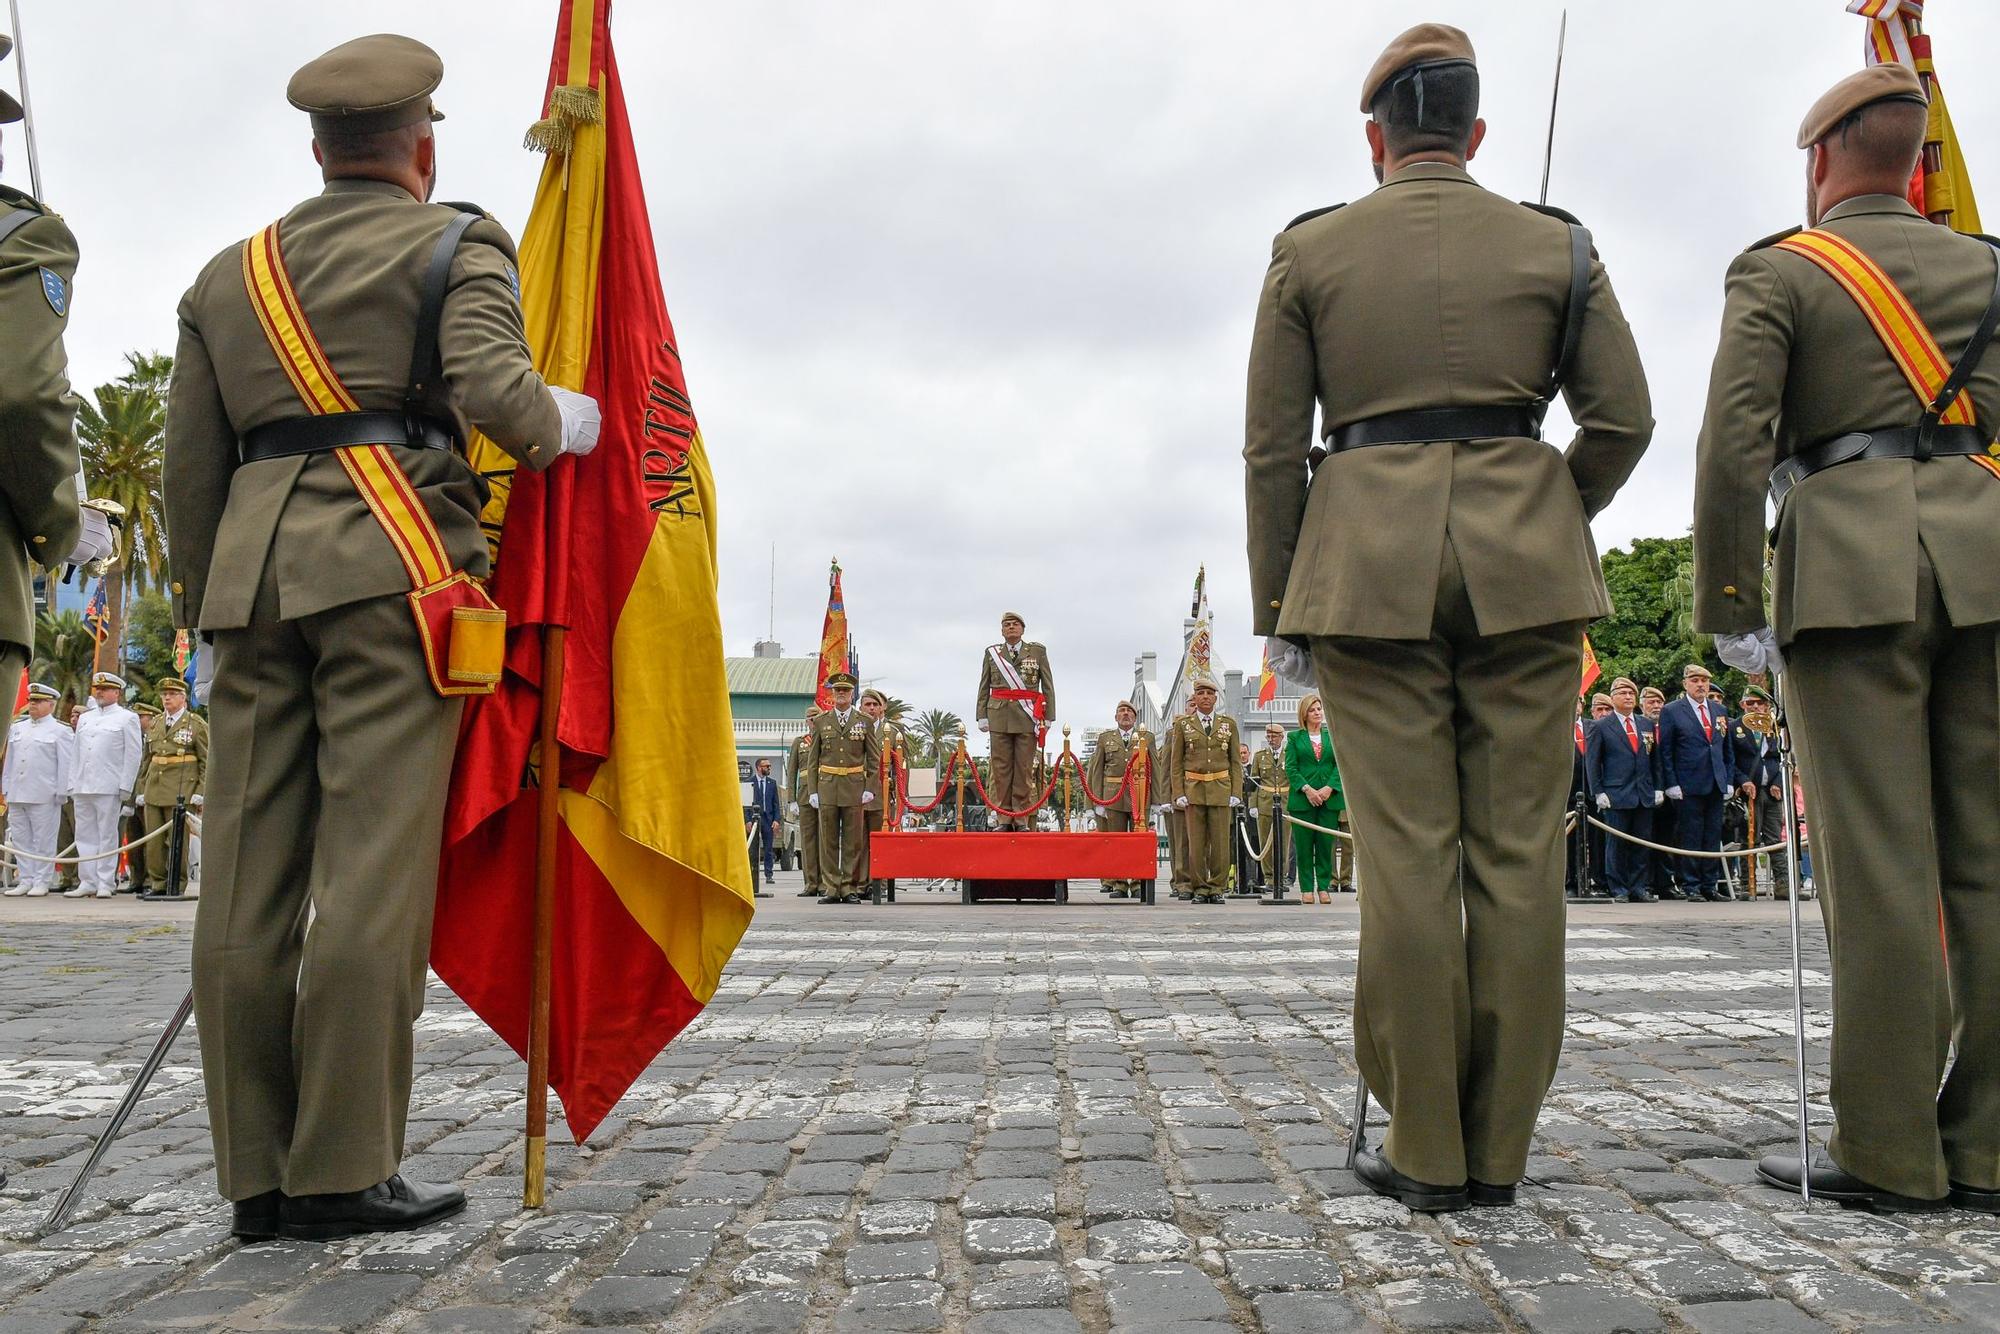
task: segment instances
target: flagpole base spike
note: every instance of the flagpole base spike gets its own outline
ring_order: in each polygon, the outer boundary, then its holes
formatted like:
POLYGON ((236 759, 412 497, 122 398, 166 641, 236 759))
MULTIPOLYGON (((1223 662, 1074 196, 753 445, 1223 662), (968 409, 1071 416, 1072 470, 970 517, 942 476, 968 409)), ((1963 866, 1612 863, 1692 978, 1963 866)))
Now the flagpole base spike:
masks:
POLYGON ((527 1138, 524 1165, 523 1207, 527 1209, 541 1209, 545 1202, 546 1136, 531 1136, 527 1138))

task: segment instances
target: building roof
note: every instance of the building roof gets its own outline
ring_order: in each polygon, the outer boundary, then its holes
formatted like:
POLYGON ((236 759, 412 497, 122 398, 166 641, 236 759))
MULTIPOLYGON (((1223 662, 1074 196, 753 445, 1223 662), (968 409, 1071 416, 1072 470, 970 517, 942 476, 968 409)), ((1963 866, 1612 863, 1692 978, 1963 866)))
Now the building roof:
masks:
POLYGON ((782 695, 811 697, 816 694, 818 657, 785 657, 779 658, 725 657, 725 665, 728 688, 731 695, 782 695))

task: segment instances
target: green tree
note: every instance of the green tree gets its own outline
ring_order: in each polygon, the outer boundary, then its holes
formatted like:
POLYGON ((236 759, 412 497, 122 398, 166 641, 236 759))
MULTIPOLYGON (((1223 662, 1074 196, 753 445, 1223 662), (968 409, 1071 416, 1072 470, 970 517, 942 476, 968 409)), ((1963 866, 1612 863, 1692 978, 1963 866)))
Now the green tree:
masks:
POLYGON ((62 694, 65 705, 80 699, 87 693, 97 644, 80 611, 44 611, 37 616, 33 659, 30 669, 31 679, 46 683, 62 694))
POLYGON ((922 763, 937 764, 953 750, 960 732, 964 730, 964 724, 958 715, 947 710, 931 709, 920 714, 910 728, 910 733, 923 744, 926 751, 922 763))
POLYGON ((1691 625, 1692 537, 1637 539, 1628 550, 1615 549, 1605 553, 1600 562, 1615 612, 1588 630, 1603 671, 1599 691, 1615 677, 1628 676, 1642 686, 1655 685, 1671 698, 1679 689, 1681 668, 1690 661, 1700 661, 1712 671, 1716 687, 1734 701, 1749 682, 1740 672, 1724 666, 1716 656, 1710 636, 1694 634, 1691 625))
POLYGON ((108 599, 110 643, 122 662, 126 594, 163 583, 167 568, 162 486, 163 435, 171 358, 161 354, 126 353, 127 373, 93 391, 91 400, 80 405, 77 426, 86 481, 92 498, 115 501, 125 512, 108 599))
POLYGON ((158 590, 152 590, 138 596, 130 605, 125 643, 125 655, 129 679, 147 699, 157 703, 156 684, 161 677, 180 674, 174 663, 175 630, 170 602, 158 590))

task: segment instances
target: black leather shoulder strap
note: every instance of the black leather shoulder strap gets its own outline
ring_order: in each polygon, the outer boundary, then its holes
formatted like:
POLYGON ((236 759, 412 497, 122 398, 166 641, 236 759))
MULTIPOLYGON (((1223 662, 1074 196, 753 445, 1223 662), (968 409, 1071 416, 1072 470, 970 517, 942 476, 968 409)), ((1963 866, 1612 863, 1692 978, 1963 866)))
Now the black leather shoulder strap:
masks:
POLYGON ((1579 223, 1567 223, 1570 238, 1571 266, 1569 289, 1560 349, 1546 397, 1551 402, 1570 378, 1579 348, 1589 294, 1592 241, 1589 231, 1579 223))
POLYGON ((452 262, 461 239, 470 226, 488 215, 475 205, 454 202, 447 205, 459 211, 439 236, 427 265, 421 291, 419 314, 405 399, 405 411, 413 420, 421 414, 424 399, 440 373, 439 335, 444 301, 452 262))
POLYGON ((39 212, 25 208, 10 208, 0 215, 0 244, 16 231, 42 216, 39 212))
POLYGON ((1307 211, 1291 220, 1282 230, 1288 231, 1306 222, 1345 207, 1345 203, 1338 203, 1307 211))
POLYGON ((1976 238, 1986 244, 1995 262, 1995 277, 1988 306, 1972 337, 1937 396, 1927 408, 1919 422, 1918 458, 1928 458, 1931 439, 1943 414, 1949 409, 1977 369, 2000 327, 2000 241, 1981 235, 1976 238))
POLYGON ((1581 220, 1573 214, 1556 206, 1520 200, 1522 206, 1536 212, 1559 220, 1573 226, 1582 226, 1581 220))

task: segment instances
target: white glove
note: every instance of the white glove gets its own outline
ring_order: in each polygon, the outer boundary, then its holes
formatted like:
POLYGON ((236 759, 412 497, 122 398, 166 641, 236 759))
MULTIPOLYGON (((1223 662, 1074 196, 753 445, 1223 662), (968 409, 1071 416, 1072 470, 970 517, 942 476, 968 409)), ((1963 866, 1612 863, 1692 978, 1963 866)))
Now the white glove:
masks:
POLYGON ((1231 808, 1240 807, 1242 803, 1240 798, 1232 796, 1228 799, 1228 803, 1231 808))
POLYGON ((1175 809, 1184 809, 1189 805, 1188 800, 1186 796, 1175 797, 1174 803, 1175 809))
POLYGON ((989 722, 984 719, 980 719, 977 725, 980 732, 985 733, 989 731, 989 722))
POLYGON ((871 803, 875 800, 875 794, 869 791, 864 790, 862 794, 862 800, 864 805, 871 803))
POLYGON ((189 801, 191 808, 198 811, 201 810, 204 804, 204 797, 200 794, 194 794, 189 801))
POLYGON ((1279 678, 1302 689, 1317 689, 1316 675, 1309 650, 1287 640, 1273 636, 1265 639, 1265 652, 1272 671, 1279 678))
POLYGON ((1096 815, 1101 818, 1107 816, 1107 810, 1105 806, 1101 805, 1097 805, 1093 808, 1096 815))
POLYGON ((130 818, 134 813, 133 805, 125 804, 120 807, 120 819, 130 818))
POLYGON ((817 793, 809 794, 808 800, 811 807, 816 810, 820 809, 820 799, 817 793))
POLYGON ((83 566, 110 556, 115 548, 116 539, 108 517, 102 510, 86 505, 81 509, 82 527, 77 543, 65 560, 65 564, 83 566))
POLYGON ((197 671, 193 689, 194 703, 205 707, 208 703, 214 677, 215 654, 213 645, 203 645, 197 652, 197 671))
POLYGON ((1653 795, 1653 803, 1655 807, 1664 804, 1667 795, 1662 791, 1656 789, 1653 795))
POLYGON ((1678 801, 1683 799, 1684 795, 1683 789, 1676 784, 1675 786, 1669 786, 1666 790, 1666 795, 1672 799, 1678 801))
POLYGON ((788 814, 795 816, 799 813, 799 804, 795 801, 789 804, 788 814))
POLYGON ((598 402, 586 395, 551 385, 547 387, 561 417, 562 437, 559 453, 580 456, 589 455, 597 445, 601 423, 601 413, 598 402))
POLYGON ((135 808, 143 808, 147 802, 141 793, 135 797, 132 804, 135 808))
POLYGON ((1773 630, 1768 625, 1746 634, 1719 634, 1713 637, 1718 653, 1724 663, 1750 675, 1757 675, 1768 671, 1782 673, 1784 668, 1773 630))
POLYGON ((1611 800, 1608 794, 1600 793, 1596 797, 1596 804, 1599 811, 1608 811, 1611 807, 1611 800))

